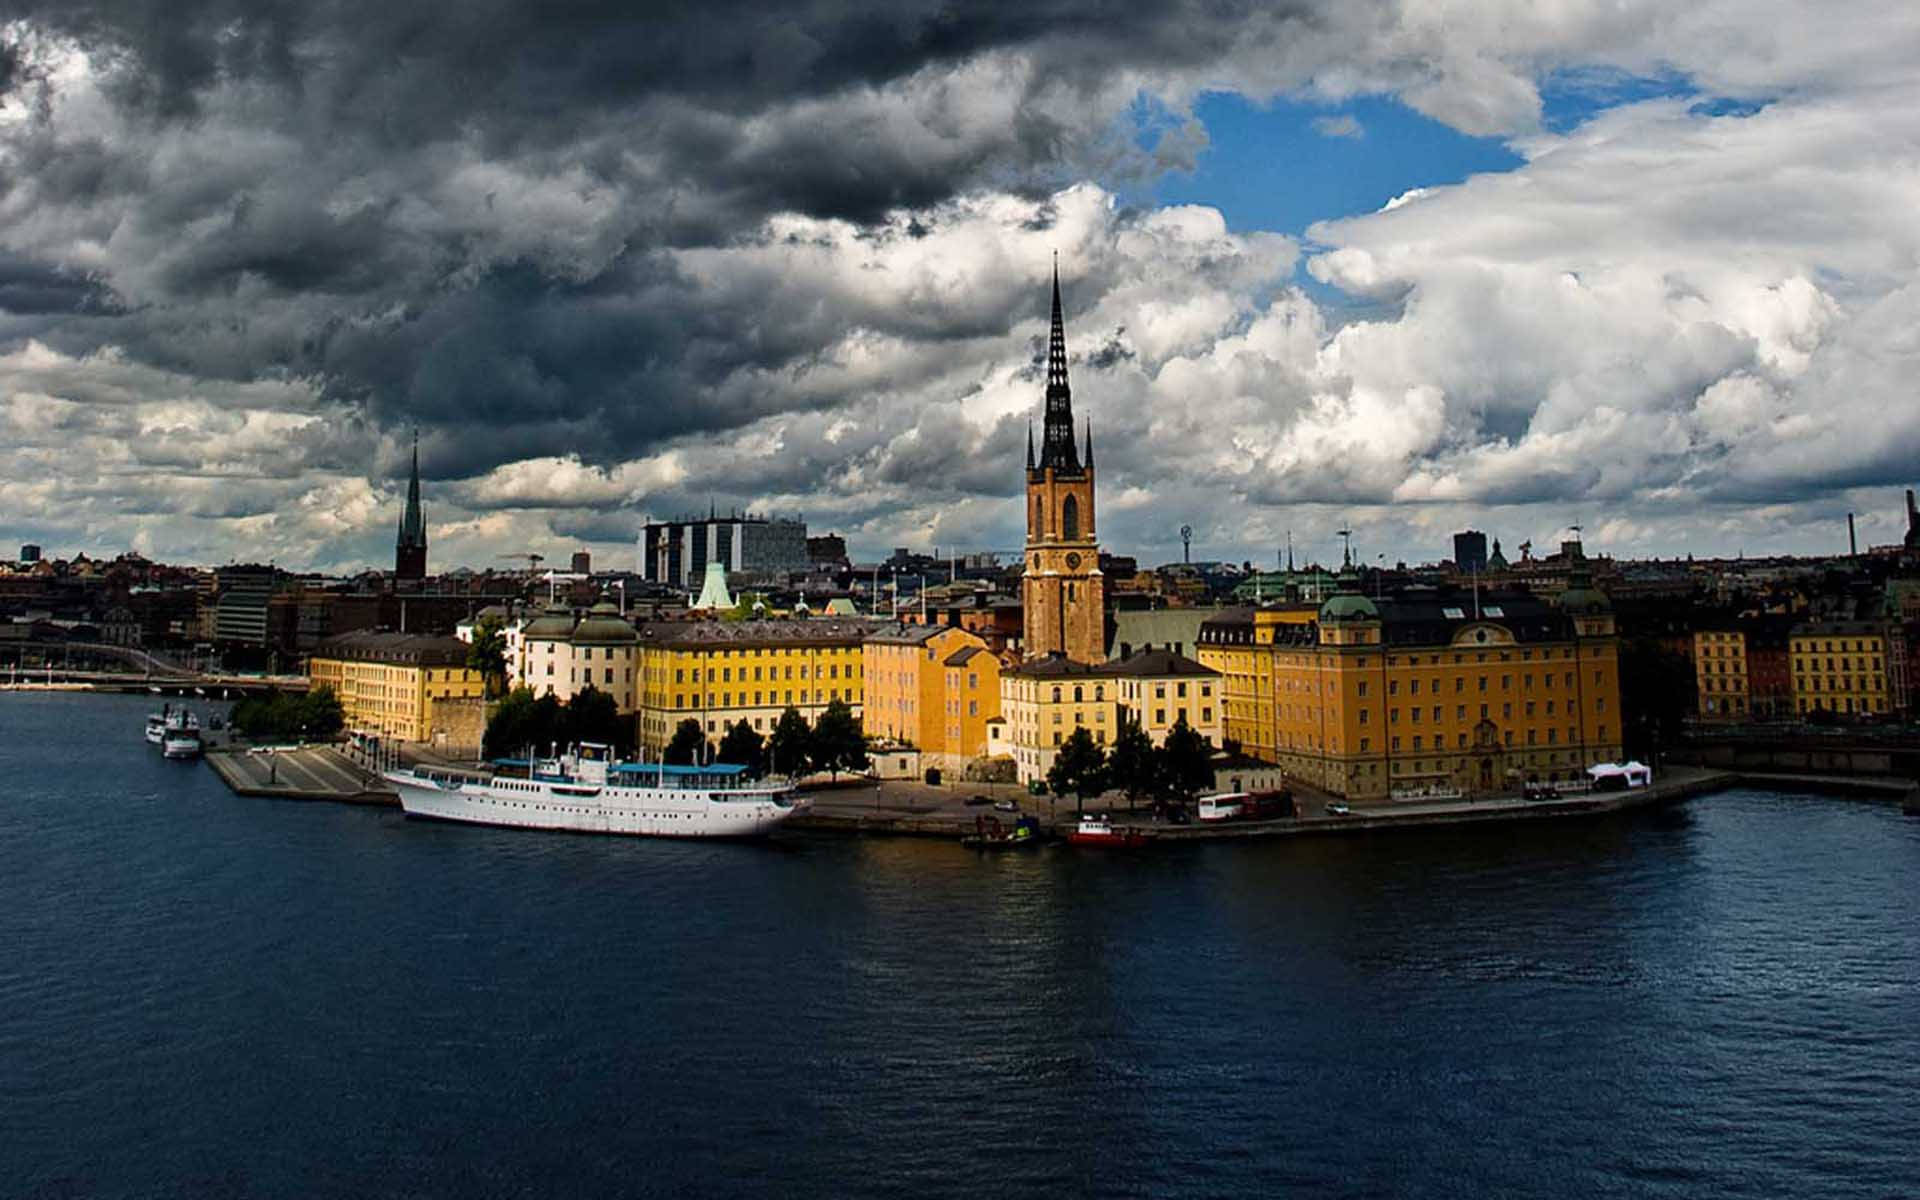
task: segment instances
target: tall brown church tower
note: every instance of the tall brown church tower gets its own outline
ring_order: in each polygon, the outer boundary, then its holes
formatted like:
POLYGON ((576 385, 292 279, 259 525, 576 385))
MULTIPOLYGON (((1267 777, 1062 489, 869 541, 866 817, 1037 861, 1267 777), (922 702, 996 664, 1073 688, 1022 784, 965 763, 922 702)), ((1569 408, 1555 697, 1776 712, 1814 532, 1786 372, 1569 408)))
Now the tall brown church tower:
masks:
POLYGON ((1027 456, 1027 541, 1022 587, 1025 653, 1030 659, 1061 652, 1076 662, 1104 662, 1104 579, 1099 569, 1095 519, 1094 468, 1090 429, 1084 465, 1076 447, 1068 380, 1061 298, 1056 263, 1053 284, 1051 326, 1042 446, 1037 466, 1030 429, 1027 456))

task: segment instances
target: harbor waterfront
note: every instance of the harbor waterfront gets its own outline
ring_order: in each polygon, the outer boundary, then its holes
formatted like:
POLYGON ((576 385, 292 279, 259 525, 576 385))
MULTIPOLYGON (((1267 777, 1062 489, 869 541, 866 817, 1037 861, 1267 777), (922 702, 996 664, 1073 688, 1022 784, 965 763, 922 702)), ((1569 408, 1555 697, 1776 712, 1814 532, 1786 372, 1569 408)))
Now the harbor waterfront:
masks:
POLYGON ((576 837, 407 822, 396 809, 241 797, 198 763, 167 761, 141 737, 147 697, 1 693, 0 908, 0 1178, 22 1195, 925 1195, 978 1184, 1012 1195, 1314 1195, 1887 1196, 1907 1193, 1920 1173, 1914 1077, 1920 1070, 1920 825, 1894 805, 1746 787, 1643 811, 1407 835, 1171 845, 1134 856, 1067 849, 985 857, 936 840, 791 834, 749 844, 576 837))

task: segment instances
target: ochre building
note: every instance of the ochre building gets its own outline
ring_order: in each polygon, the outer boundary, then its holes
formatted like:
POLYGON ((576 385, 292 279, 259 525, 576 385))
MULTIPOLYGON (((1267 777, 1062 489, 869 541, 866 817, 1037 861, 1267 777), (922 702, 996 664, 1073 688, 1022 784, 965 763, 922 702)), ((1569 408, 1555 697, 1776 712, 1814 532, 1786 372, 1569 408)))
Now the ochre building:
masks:
POLYGON ((1226 735, 1252 757, 1281 764, 1290 775, 1339 795, 1357 799, 1412 798, 1442 787, 1482 793, 1513 790, 1527 780, 1578 779, 1592 763, 1621 757, 1617 640, 1610 606, 1581 570, 1553 602, 1522 594, 1411 591, 1376 600, 1360 594, 1356 573, 1344 572, 1339 591, 1311 615, 1290 608, 1274 613, 1235 610, 1203 625, 1198 658, 1223 674, 1226 735))
POLYGON ((728 728, 743 720, 764 735, 771 732, 785 708, 794 707, 812 724, 832 701, 843 701, 860 717, 864 702, 863 644, 876 623, 839 618, 804 618, 736 621, 667 621, 646 623, 639 632, 639 741, 655 755, 666 748, 682 720, 694 719, 716 749, 728 728))
POLYGON ((1821 711, 1840 715, 1881 715, 1891 711, 1888 681, 1888 635, 1884 626, 1867 622, 1835 622, 1797 627, 1790 636, 1790 653, 1796 713, 1803 715, 1821 711))
POLYGON ((988 723, 1000 715, 1000 667, 981 637, 962 629, 927 625, 901 625, 877 629, 863 643, 863 730, 868 736, 914 745, 929 764, 955 768, 986 753, 988 723))
POLYGON ((383 632, 355 632, 323 641, 309 658, 308 675, 312 687, 329 686, 341 702, 347 729, 407 741, 433 740, 435 705, 440 701, 478 699, 484 694, 481 673, 466 666, 469 647, 458 639, 383 632))

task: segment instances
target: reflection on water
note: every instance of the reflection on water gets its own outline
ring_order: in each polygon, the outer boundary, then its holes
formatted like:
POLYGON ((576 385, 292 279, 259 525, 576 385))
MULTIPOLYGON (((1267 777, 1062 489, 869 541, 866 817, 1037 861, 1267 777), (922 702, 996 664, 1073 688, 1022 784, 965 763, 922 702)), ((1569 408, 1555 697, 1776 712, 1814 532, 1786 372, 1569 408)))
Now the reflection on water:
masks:
POLYGON ((976 1188, 1026 1195, 1910 1195, 1920 1003, 1920 824, 1884 807, 1747 792, 1673 811, 1555 826, 1179 847, 1130 856, 1066 850, 983 856, 940 842, 793 837, 761 845, 595 839, 409 823, 391 811, 233 798, 204 767, 165 763, 139 739, 143 699, 0 696, 0 1026, 0 1174, 29 1195, 918 1194, 976 1188))

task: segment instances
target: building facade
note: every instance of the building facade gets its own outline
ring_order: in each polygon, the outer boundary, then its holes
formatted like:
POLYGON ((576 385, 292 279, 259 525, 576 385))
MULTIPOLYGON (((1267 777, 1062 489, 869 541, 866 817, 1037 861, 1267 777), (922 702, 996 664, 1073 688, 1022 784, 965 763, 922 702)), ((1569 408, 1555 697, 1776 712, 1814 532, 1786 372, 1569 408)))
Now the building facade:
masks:
POLYGON ((356 632, 328 639, 308 659, 310 685, 330 687, 341 702, 347 728, 405 741, 425 742, 434 739, 435 705, 444 701, 471 701, 483 697, 481 673, 466 666, 468 646, 454 638, 430 637, 384 632, 356 632))
POLYGON ((639 634, 612 603, 600 602, 577 619, 572 609, 562 604, 550 607, 537 617, 509 631, 505 639, 509 686, 530 688, 536 695, 552 695, 563 703, 590 686, 612 697, 619 712, 633 714, 638 708, 639 634))
POLYGON ((735 621, 691 621, 649 622, 640 628, 639 731, 641 745, 656 755, 668 745, 682 720, 696 720, 711 746, 717 747, 729 728, 743 720, 764 735, 771 732, 786 707, 795 707, 811 725, 832 701, 846 702, 858 718, 865 708, 863 646, 876 623, 847 619, 812 618, 735 621))
POLYGON ((1093 664, 1105 660, 1104 578, 1100 569, 1095 517, 1095 478, 1090 427, 1085 462, 1081 460, 1074 433, 1057 267, 1053 283, 1050 341, 1042 445, 1037 462, 1029 432, 1026 478, 1027 535, 1022 580, 1024 654, 1032 659, 1059 653, 1078 663, 1093 664))
POLYGON ((982 638, 959 628, 905 624, 876 630, 863 643, 863 728, 869 736, 916 746, 928 759, 927 765, 955 768, 986 753, 987 724, 1000 712, 999 665, 982 638))
POLYGON ((1699 716, 1706 721, 1744 722, 1752 716, 1751 688, 1746 635, 1739 629, 1695 631, 1692 657, 1695 665, 1699 716))
POLYGON ((807 569, 810 563, 805 522, 800 519, 734 514, 724 517, 690 518, 644 525, 640 539, 640 562, 645 580, 685 590, 698 587, 706 576, 708 563, 717 562, 726 572, 773 576, 807 569))
POLYGON ((1888 639, 1886 627, 1871 622, 1829 622, 1796 627, 1789 639, 1796 714, 1804 716, 1822 712, 1843 716, 1879 716, 1892 712, 1888 666, 1888 639))
POLYGON ((1610 606, 1580 570, 1555 603, 1524 594, 1405 593, 1376 600, 1360 594, 1356 572, 1342 575, 1339 591, 1307 621, 1292 613, 1233 615, 1203 626, 1199 659, 1222 673, 1226 736, 1240 742, 1244 754, 1283 765, 1290 775, 1344 797, 1383 800, 1447 787, 1481 793, 1511 790, 1526 780, 1583 778, 1586 766, 1621 756, 1617 638, 1610 606))
POLYGON ((1216 747, 1222 745, 1224 726, 1220 696, 1221 676, 1215 669, 1167 649, 1144 650, 1107 665, 1116 682, 1122 719, 1137 724, 1156 746, 1162 745, 1173 727, 1183 721, 1216 747))

